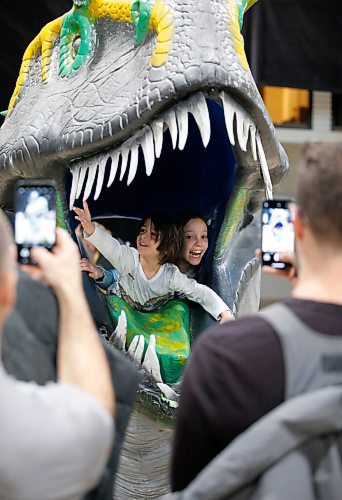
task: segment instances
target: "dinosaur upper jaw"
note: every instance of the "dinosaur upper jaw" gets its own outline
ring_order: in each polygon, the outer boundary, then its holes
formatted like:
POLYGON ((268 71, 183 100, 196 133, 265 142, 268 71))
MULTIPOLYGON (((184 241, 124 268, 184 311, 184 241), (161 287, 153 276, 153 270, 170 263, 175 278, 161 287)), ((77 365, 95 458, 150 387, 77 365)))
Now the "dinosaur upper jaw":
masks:
MULTIPOLYGON (((178 147, 183 147, 186 139, 186 110, 194 110, 197 114, 204 142, 208 140, 209 134, 204 107, 199 96, 214 99, 225 107, 230 141, 235 147, 235 155, 239 163, 259 168, 263 154, 260 150, 261 143, 272 176, 278 177, 278 171, 286 170, 286 160, 274 135, 273 126, 248 68, 243 67, 235 49, 236 44, 228 27, 230 21, 227 6, 224 1, 214 8, 210 2, 202 0, 199 5, 188 2, 186 10, 190 19, 185 29, 182 24, 174 23, 173 47, 165 64, 158 67, 149 64, 157 38, 150 32, 141 48, 134 45, 134 31, 131 25, 116 23, 109 19, 101 19, 96 22, 97 45, 90 61, 69 78, 59 78, 58 73, 58 38, 53 48, 47 83, 36 82, 42 70, 39 57, 35 60, 21 90, 18 101, 0 132, 0 198, 8 204, 10 200, 9 182, 19 176, 52 176, 62 178, 66 167, 80 158, 95 155, 101 161, 103 152, 123 151, 124 155, 138 145, 145 145, 148 174, 152 166, 151 130, 154 137, 156 157, 160 147, 160 130, 166 123, 176 140, 174 115, 178 126, 178 147), (223 30, 215 29, 216 25, 227 26, 223 30), (200 13, 200 7, 206 12, 205 16, 200 13)), ((183 18, 182 5, 174 4, 174 17, 183 18)), ((134 177, 134 165, 129 180, 134 177)))
POLYGON ((112 135, 106 137, 103 129, 100 135, 102 139, 96 138, 96 128, 61 135, 59 127, 46 119, 47 126, 43 124, 39 130, 34 125, 26 126, 30 129, 22 132, 22 137, 15 135, 15 145, 10 123, 0 134, 5 136, 0 147, 0 160, 1 198, 4 203, 11 207, 11 183, 19 177, 52 177, 61 180, 64 176, 66 166, 70 167, 73 179, 69 203, 70 207, 81 193, 84 199, 88 199, 96 178, 95 200, 99 197, 103 187, 105 172, 110 170, 106 186, 111 185, 115 177, 125 181, 129 186, 133 181, 137 172, 139 151, 143 153, 146 176, 151 175, 156 159, 160 157, 166 132, 171 135, 173 149, 183 150, 187 142, 190 114, 198 126, 204 148, 208 145, 211 135, 211 125, 206 99, 210 98, 221 105, 224 112, 226 131, 238 163, 260 171, 266 187, 267 196, 271 196, 272 182, 276 185, 287 168, 287 158, 275 137, 266 115, 256 107, 249 109, 243 106, 225 90, 216 89, 212 87, 208 93, 204 88, 173 104, 169 102, 169 106, 159 113, 153 108, 152 118, 141 124, 141 119, 136 118, 127 129, 130 134, 128 138, 120 142, 117 132, 111 129, 112 135), (8 141, 5 135, 9 134, 8 141))
MULTIPOLYGON (((173 149, 184 150, 188 139, 189 121, 190 114, 197 125, 204 148, 208 146, 211 135, 211 122, 205 92, 197 92, 186 99, 172 106, 134 132, 130 137, 117 146, 104 148, 99 152, 72 162, 70 168, 72 175, 72 183, 69 203, 70 209, 81 194, 83 199, 87 200, 94 189, 93 198, 97 200, 105 186, 105 179, 107 171, 106 187, 110 187, 116 178, 125 182, 128 186, 133 182, 138 171, 139 157, 139 149, 144 157, 144 166, 139 165, 143 169, 148 177, 152 174, 156 160, 161 156, 165 134, 170 134, 173 149)), ((267 196, 272 197, 272 176, 276 179, 286 168, 285 156, 276 140, 268 127, 264 127, 262 141, 260 132, 250 114, 239 104, 224 91, 215 95, 212 90, 211 96, 221 103, 224 113, 227 135, 238 163, 260 171, 265 184, 267 196)), ((76 136, 72 140, 75 146, 76 136)))

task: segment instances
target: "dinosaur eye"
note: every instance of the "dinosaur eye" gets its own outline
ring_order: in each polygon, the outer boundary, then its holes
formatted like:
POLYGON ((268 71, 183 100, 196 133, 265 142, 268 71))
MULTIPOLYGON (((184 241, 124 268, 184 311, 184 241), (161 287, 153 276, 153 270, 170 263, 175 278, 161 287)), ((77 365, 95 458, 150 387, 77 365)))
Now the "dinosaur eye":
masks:
POLYGON ((151 15, 155 0, 134 0, 131 10, 131 15, 132 21, 135 27, 135 44, 141 44, 144 40, 148 32, 148 28, 151 15))
POLYGON ((96 34, 89 13, 84 9, 80 8, 71 12, 64 17, 60 37, 60 49, 59 72, 61 77, 69 76, 86 62, 93 52, 95 44, 95 38, 96 34))

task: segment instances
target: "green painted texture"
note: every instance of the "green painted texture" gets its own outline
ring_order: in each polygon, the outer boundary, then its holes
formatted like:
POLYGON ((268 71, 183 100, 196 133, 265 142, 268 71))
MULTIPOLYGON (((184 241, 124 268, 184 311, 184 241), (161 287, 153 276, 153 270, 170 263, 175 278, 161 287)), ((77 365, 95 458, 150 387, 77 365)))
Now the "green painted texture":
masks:
POLYGON ((181 377, 184 367, 190 355, 190 323, 188 306, 184 302, 174 299, 158 310, 153 312, 142 312, 134 309, 122 299, 115 295, 107 296, 107 303, 111 317, 116 321, 122 310, 125 311, 127 319, 127 329, 126 348, 127 350, 135 335, 143 335, 145 339, 144 355, 149 342, 150 335, 154 334, 156 338, 156 352, 159 360, 162 378, 164 382, 169 384, 178 382, 181 377))
POLYGON ((241 215, 243 212, 246 205, 246 201, 248 196, 248 188, 240 188, 232 201, 231 206, 226 216, 222 225, 222 228, 217 246, 217 257, 221 258, 225 250, 231 242, 233 236, 241 223, 241 215))

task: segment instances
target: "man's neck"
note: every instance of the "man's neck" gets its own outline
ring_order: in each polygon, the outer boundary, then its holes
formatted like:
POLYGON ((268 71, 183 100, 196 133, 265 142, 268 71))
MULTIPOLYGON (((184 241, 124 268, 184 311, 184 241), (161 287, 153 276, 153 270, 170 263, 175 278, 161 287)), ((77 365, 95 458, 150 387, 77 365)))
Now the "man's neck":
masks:
POLYGON ((293 296, 302 299, 328 303, 333 303, 342 305, 342 255, 332 256, 327 258, 324 252, 322 252, 320 262, 316 258, 309 261, 303 261, 300 267, 298 281, 293 291, 293 296))

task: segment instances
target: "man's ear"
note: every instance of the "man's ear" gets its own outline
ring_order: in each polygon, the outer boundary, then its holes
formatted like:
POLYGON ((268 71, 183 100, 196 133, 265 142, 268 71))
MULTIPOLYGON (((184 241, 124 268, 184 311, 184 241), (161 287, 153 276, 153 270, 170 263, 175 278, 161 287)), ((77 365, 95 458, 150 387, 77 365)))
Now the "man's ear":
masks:
POLYGON ((300 240, 303 238, 303 234, 305 229, 306 223, 304 219, 303 214, 299 207, 295 205, 292 209, 292 213, 294 228, 295 238, 296 240, 300 240))
POLYGON ((17 277, 17 273, 15 269, 11 268, 4 270, 0 278, 0 308, 6 310, 4 309, 9 309, 9 310, 13 308, 16 302, 16 293, 17 277))

